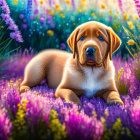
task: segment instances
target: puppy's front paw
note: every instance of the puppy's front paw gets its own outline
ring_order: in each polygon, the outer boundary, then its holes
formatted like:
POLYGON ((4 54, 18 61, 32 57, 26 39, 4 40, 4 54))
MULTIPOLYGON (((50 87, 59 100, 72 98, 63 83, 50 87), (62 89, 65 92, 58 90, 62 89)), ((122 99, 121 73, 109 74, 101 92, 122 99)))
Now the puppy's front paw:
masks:
POLYGON ((28 92, 30 89, 30 87, 28 86, 21 86, 20 89, 20 94, 24 92, 28 92))
POLYGON ((122 107, 124 104, 121 99, 119 93, 114 91, 111 91, 108 95, 106 100, 108 104, 120 104, 122 107))
POLYGON ((113 100, 108 100, 107 103, 110 104, 120 104, 122 107, 124 104, 121 99, 115 99, 113 100))

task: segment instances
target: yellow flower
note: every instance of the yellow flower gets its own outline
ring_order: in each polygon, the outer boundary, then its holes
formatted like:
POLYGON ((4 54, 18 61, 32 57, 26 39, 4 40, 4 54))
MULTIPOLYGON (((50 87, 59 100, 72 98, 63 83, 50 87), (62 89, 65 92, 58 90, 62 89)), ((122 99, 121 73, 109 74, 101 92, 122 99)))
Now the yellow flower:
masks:
POLYGON ((41 0, 40 3, 42 6, 44 4, 43 0, 41 0))
POLYGON ((70 0, 65 0, 65 3, 69 5, 71 3, 70 0))
POLYGON ((59 9, 61 7, 57 4, 55 5, 56 9, 59 9))
POLYGON ((103 124, 104 124, 106 120, 104 119, 106 118, 102 117, 100 119, 103 124))
POLYGON ((92 113, 94 117, 97 117, 97 114, 94 110, 92 113))
POLYGON ((112 128, 114 130, 120 130, 122 126, 121 121, 120 117, 119 119, 118 117, 116 121, 113 125, 112 128))
POLYGON ((54 32, 52 30, 48 30, 47 33, 49 36, 53 36, 54 34, 54 32))
POLYGON ((54 15, 53 11, 49 11, 50 16, 51 15, 54 15))
POLYGON ((126 43, 129 45, 134 45, 135 41, 132 39, 131 39, 126 43))
POLYGON ((57 3, 55 6, 57 11, 55 12, 59 12, 60 11, 60 7, 57 3))
POLYGON ((112 10, 109 10, 109 14, 112 14, 112 10))
POLYGON ((135 15, 135 19, 138 20, 139 18, 139 16, 137 15, 135 15))
POLYGON ((65 18, 65 16, 62 16, 62 18, 65 18))
POLYGON ((134 26, 132 21, 128 21, 127 24, 128 22, 129 28, 134 29, 134 26))
POLYGON ((81 13, 83 11, 80 9, 78 9, 78 12, 81 13))
POLYGON ((108 109, 105 109, 104 115, 105 114, 107 116, 109 116, 108 109))
POLYGON ((50 121, 49 126, 51 130, 51 133, 53 133, 53 139, 56 140, 65 139, 66 137, 65 125, 62 125, 57 117, 58 115, 58 113, 54 110, 52 109, 50 113, 50 118, 49 123, 50 121))
POLYGON ((103 4, 101 4, 101 9, 105 9, 105 5, 103 4))
POLYGON ((91 16, 94 16, 95 14, 96 13, 91 13, 91 16))
POLYGON ((121 67, 120 71, 122 71, 120 72, 124 71, 123 67, 121 67))
POLYGON ((83 6, 85 5, 83 1, 80 5, 81 7, 85 7, 83 6))
POLYGON ((134 29, 134 26, 132 25, 129 26, 130 29, 134 29))
POLYGON ((14 5, 18 5, 18 0, 14 0, 13 3, 14 5))
POLYGON ((19 80, 20 83, 21 81, 21 79, 17 79, 19 80))
POLYGON ((59 13, 59 16, 63 16, 63 13, 59 13))
POLYGON ((123 71, 124 71, 123 66, 118 72, 118 78, 117 83, 119 84, 120 79, 123 71))
POLYGON ((19 85, 19 83, 20 82, 16 81, 16 84, 19 85))
POLYGON ((119 11, 117 11, 117 14, 119 14, 119 11))
POLYGON ((129 15, 125 14, 123 16, 125 20, 128 20, 128 16, 129 15))
POLYGON ((75 25, 75 22, 72 24, 75 25))

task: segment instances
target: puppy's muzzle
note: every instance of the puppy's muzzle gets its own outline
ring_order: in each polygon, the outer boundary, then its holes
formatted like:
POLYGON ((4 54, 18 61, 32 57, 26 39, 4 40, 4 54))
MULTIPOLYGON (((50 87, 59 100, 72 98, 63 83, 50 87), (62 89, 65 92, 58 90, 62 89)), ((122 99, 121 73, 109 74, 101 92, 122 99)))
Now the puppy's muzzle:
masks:
POLYGON ((88 46, 90 47, 87 47, 85 51, 86 55, 86 60, 87 64, 91 64, 95 63, 95 48, 91 47, 93 46, 88 46))

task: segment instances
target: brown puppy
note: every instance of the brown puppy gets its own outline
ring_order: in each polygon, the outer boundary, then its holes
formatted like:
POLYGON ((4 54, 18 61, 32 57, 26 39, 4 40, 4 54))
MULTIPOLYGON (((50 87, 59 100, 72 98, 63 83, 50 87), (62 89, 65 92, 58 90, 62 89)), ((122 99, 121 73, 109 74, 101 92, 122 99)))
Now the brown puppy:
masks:
POLYGON ((95 96, 99 96, 104 99, 108 103, 118 103, 123 105, 123 103, 116 87, 114 78, 115 72, 112 60, 112 55, 120 46, 121 42, 118 36, 114 33, 112 29, 101 23, 93 21, 91 21, 81 25, 76 28, 70 36, 68 40, 68 44, 73 51, 73 55, 67 52, 55 50, 47 50, 40 53, 32 59, 26 67, 24 75, 24 80, 21 85, 20 92, 24 92, 37 85, 45 78, 47 79, 47 83, 50 88, 57 88, 55 94, 55 98, 60 97, 66 101, 69 102, 77 103, 81 105, 80 98, 79 100, 78 96, 84 95, 89 98, 95 96))

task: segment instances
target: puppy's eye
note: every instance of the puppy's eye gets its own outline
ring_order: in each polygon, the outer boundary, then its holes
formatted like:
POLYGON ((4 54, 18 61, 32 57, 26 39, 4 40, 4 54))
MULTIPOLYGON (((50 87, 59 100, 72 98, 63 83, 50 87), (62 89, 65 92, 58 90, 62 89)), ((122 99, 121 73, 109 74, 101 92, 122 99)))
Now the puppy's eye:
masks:
POLYGON ((81 42, 82 41, 86 38, 85 37, 83 34, 80 38, 81 42))
POLYGON ((104 41, 104 39, 100 34, 99 37, 98 37, 100 41, 104 41))

